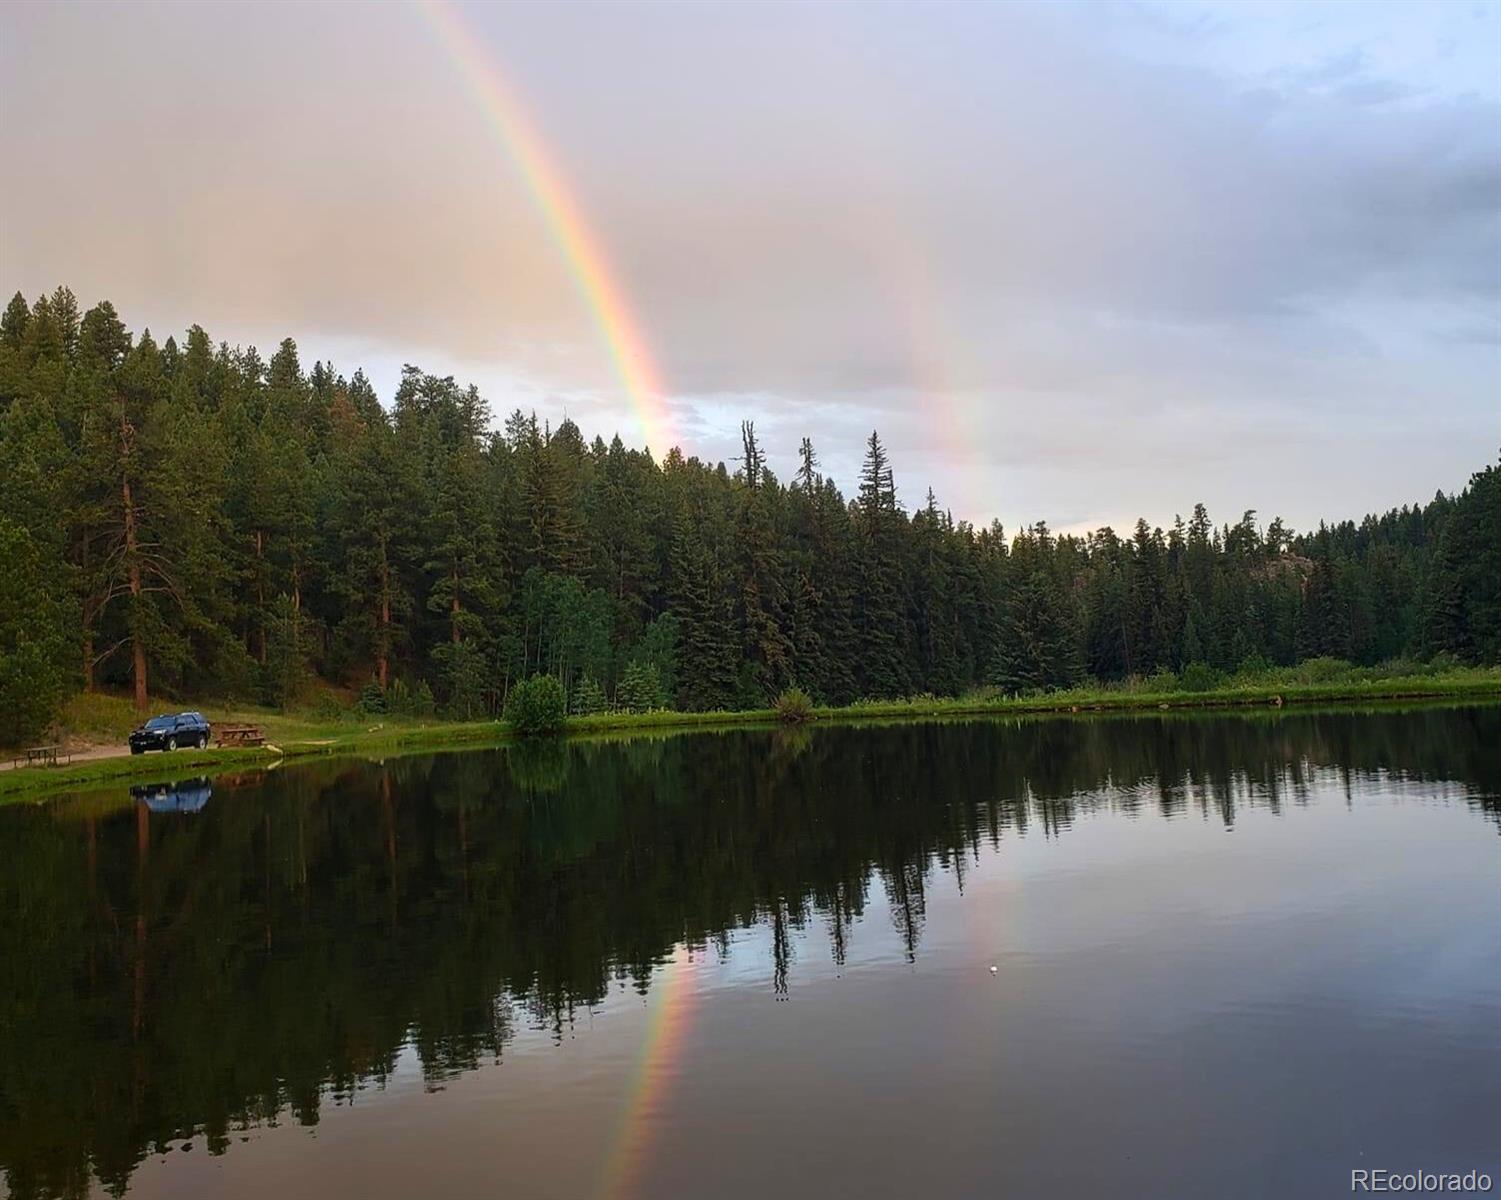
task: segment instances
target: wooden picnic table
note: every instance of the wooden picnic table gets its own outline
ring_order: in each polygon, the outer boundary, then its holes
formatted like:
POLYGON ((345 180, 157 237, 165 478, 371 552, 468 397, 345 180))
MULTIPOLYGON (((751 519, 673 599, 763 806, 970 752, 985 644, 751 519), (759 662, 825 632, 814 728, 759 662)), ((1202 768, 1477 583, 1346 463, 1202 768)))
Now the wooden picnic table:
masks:
POLYGON ((265 744, 265 737, 259 726, 251 725, 221 725, 216 727, 216 742, 219 747, 234 746, 258 746, 265 744))
POLYGON ((45 745, 25 749, 23 753, 27 766, 38 762, 54 766, 58 765, 59 755, 69 762, 71 758, 70 752, 63 745, 45 745))

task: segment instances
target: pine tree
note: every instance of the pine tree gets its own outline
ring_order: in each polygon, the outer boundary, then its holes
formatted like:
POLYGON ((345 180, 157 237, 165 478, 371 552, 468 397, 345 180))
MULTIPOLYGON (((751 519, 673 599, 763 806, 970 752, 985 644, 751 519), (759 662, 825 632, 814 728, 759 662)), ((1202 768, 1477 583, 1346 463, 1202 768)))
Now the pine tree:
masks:
POLYGON ((672 558, 675 583, 674 610, 681 623, 679 658, 681 677, 677 702, 687 710, 713 710, 731 707, 735 696, 738 654, 734 638, 734 614, 724 574, 704 540, 699 526, 684 514, 674 530, 672 558))
POLYGON ((1501 465, 1494 464, 1475 474, 1443 526, 1432 568, 1429 595, 1423 618, 1423 640, 1430 650, 1447 652, 1471 662, 1494 664, 1501 660, 1501 465))
POLYGON ((593 575, 609 595, 616 611, 617 640, 626 644, 639 635, 658 589, 658 551, 653 531, 662 522, 660 507, 652 487, 657 474, 646 455, 628 451, 617 434, 606 449, 588 497, 588 524, 595 536, 597 566, 593 575))
POLYGON ((267 657, 260 670, 262 700, 273 707, 286 708, 294 701, 309 683, 311 676, 308 659, 307 628, 288 596, 282 595, 272 610, 267 642, 267 657))
POLYGON ((447 695, 446 708, 448 715, 460 720, 475 720, 485 713, 485 698, 490 676, 490 667, 485 652, 475 640, 444 644, 435 650, 435 659, 442 672, 447 695))
POLYGON ((128 338, 110 307, 100 305, 83 320, 80 356, 84 361, 81 463, 86 481, 78 512, 84 603, 86 676, 117 648, 128 647, 134 700, 138 710, 148 707, 151 664, 179 669, 192 658, 186 632, 197 620, 201 601, 193 588, 210 574, 209 563, 201 556, 213 530, 193 526, 182 506, 191 503, 203 514, 213 505, 213 497, 194 496, 194 482, 203 482, 195 464, 197 444, 186 451, 173 440, 185 430, 171 418, 160 354, 148 331, 127 354, 128 338), (118 639, 101 653, 93 652, 93 630, 103 623, 118 639))
POLYGON ((778 550, 772 515, 775 483, 766 479, 765 460, 751 422, 742 422, 743 467, 737 520, 737 623, 741 632, 741 659, 747 682, 739 699, 750 707, 770 699, 791 680, 791 644, 784 630, 783 564, 778 550))
POLYGON ((406 644, 406 621, 412 613, 411 558, 417 540, 418 488, 414 462, 403 452, 383 414, 378 412, 356 428, 351 441, 335 449, 334 473, 338 486, 330 528, 336 539, 338 559, 333 585, 343 602, 343 629, 354 653, 365 658, 382 690, 390 683, 392 656, 406 644))
POLYGON ((59 556, 49 556, 24 528, 0 514, 0 560, 6 567, 0 574, 0 745, 18 746, 36 739, 56 717, 72 675, 69 632, 76 618, 63 585, 63 565, 59 556))
POLYGON ((1298 639, 1299 656, 1303 658, 1324 657, 1345 658, 1348 646, 1347 617, 1332 563, 1326 558, 1316 563, 1305 585, 1298 639))
POLYGON ((604 712, 607 706, 605 695, 599 683, 589 676, 581 675, 570 702, 570 714, 577 716, 593 715, 604 712))
POLYGON ((857 569, 859 573, 854 592, 858 662, 856 674, 862 693, 876 697, 900 696, 910 690, 911 677, 906 650, 910 642, 905 615, 899 541, 905 523, 897 506, 891 469, 878 433, 873 431, 869 438, 855 508, 858 539, 857 569))
POLYGON ((588 568, 589 554, 582 522, 583 502, 584 448, 576 425, 566 419, 553 434, 545 437, 533 427, 527 453, 523 489, 527 512, 530 561, 551 573, 582 577, 588 568))
POLYGON ((1078 682, 1082 675, 1075 621, 1065 597, 1047 573, 1041 570, 1032 572, 1006 603, 1005 615, 990 666, 990 681, 1007 693, 1014 694, 1066 687, 1078 682))
POLYGON ((655 666, 643 663, 631 663, 626 668, 616 689, 616 704, 622 711, 637 713, 652 711, 666 707, 667 699, 655 666))
POLYGON ((18 291, 9 302, 0 318, 0 418, 4 415, 12 403, 27 392, 29 385, 29 372, 23 353, 30 316, 30 310, 23 295, 18 291))

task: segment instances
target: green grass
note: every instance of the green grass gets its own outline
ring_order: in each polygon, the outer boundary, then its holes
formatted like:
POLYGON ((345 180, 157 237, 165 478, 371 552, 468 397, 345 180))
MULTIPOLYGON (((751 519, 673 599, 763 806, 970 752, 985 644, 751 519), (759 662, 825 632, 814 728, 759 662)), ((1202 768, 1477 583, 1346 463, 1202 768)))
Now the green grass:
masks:
MULTIPOLYGON (((1386 668, 1362 668, 1316 659, 1298 667, 1231 677, 1208 690, 1186 691, 1172 675, 1095 685, 1029 696, 1007 697, 984 691, 955 698, 924 696, 813 709, 815 720, 834 722, 905 720, 1015 714, 1055 714, 1250 708, 1272 709, 1292 705, 1342 705, 1418 700, 1455 702, 1501 698, 1501 668, 1430 667, 1405 663, 1386 668)), ((97 783, 178 778, 273 764, 312 755, 385 755, 502 744, 514 737, 507 725, 497 721, 453 722, 434 718, 283 713, 238 704, 206 701, 195 704, 212 721, 260 724, 272 746, 263 748, 192 750, 102 759, 58 767, 32 767, 0 772, 0 803, 43 797, 97 783)), ((569 735, 642 735, 692 729, 776 725, 776 711, 768 708, 740 711, 609 713, 568 719, 569 735)), ((139 720, 126 699, 92 694, 75 698, 64 715, 64 731, 69 740, 118 745, 139 720)))
MULTIPOLYGON (((257 748, 185 749, 170 753, 152 752, 137 756, 125 755, 53 767, 30 767, 0 772, 0 800, 38 797, 101 782, 174 779, 250 766, 260 767, 310 755, 365 754, 495 743, 509 736, 506 727, 495 721, 459 722, 388 715, 363 716, 348 712, 332 716, 314 712, 280 712, 237 703, 209 701, 157 702, 151 712, 198 709, 216 726, 234 723, 259 725, 269 745, 257 748)), ((103 745, 120 746, 141 720, 128 699, 106 693, 75 696, 62 714, 60 737, 73 746, 103 745)))
POLYGON ((1053 713, 1272 706, 1420 699, 1455 700, 1501 698, 1501 669, 1474 669, 1435 675, 1402 675, 1377 678, 1345 678, 1320 682, 1280 679, 1232 680, 1213 688, 1196 691, 1153 686, 1151 679, 1135 685, 1092 685, 1035 695, 1004 697, 981 693, 955 698, 925 696, 891 701, 861 701, 841 709, 818 708, 818 716, 844 718, 1002 713, 1053 713))
POLYGON ((588 733, 625 730, 647 730, 775 723, 776 718, 772 708, 739 710, 714 710, 699 712, 686 712, 674 710, 659 710, 636 713, 618 711, 568 718, 568 733, 588 733))
MULTIPOLYGON (((341 741, 379 733, 388 739, 419 731, 453 730, 469 723, 494 728, 495 722, 460 723, 432 717, 422 718, 390 714, 364 715, 347 708, 329 712, 310 709, 283 711, 236 702, 202 699, 195 701, 157 700, 149 710, 151 714, 192 710, 202 711, 212 725, 251 724, 259 726, 273 744, 328 740, 341 741)), ((66 706, 59 722, 63 738, 73 743, 123 745, 128 734, 143 720, 127 697, 100 693, 75 696, 66 706)))
MULTIPOLYGON (((1501 697, 1501 668, 1443 667, 1435 672, 1403 664, 1395 671, 1314 660, 1296 667, 1227 678, 1220 685, 1202 690, 1185 690, 1173 676, 1165 675, 1021 696, 1003 696, 990 689, 955 697, 919 696, 888 700, 861 700, 845 706, 818 706, 813 710, 817 719, 838 721, 997 714, 1070 713, 1351 703, 1424 699, 1455 701, 1501 697)), ((778 718, 774 708, 750 710, 685 713, 666 711, 640 714, 610 713, 569 720, 570 732, 735 724, 774 724, 778 718)))

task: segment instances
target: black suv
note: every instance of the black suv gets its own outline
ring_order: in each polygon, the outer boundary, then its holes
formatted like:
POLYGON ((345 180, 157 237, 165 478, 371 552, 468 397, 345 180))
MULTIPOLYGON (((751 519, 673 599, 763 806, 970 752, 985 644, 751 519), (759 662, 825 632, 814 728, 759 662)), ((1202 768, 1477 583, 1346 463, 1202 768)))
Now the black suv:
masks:
POLYGON ((210 724, 200 712, 192 711, 153 717, 129 735, 128 744, 132 754, 139 754, 150 749, 169 751, 184 747, 207 748, 210 736, 210 724))

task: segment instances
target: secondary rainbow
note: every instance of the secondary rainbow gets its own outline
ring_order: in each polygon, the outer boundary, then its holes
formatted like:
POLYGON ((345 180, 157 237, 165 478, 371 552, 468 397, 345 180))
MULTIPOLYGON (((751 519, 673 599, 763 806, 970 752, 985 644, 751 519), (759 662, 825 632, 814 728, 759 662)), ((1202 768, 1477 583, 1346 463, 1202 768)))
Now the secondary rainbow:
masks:
POLYGON ((519 173, 607 347, 615 369, 631 403, 645 441, 661 455, 675 444, 659 373, 608 261, 563 175, 520 102, 459 12, 446 0, 417 0, 417 7, 441 49, 450 57, 500 146, 519 173))
MULTIPOLYGON (((985 408, 977 396, 966 399, 963 383, 964 347, 944 319, 944 305, 931 270, 932 255, 910 233, 921 225, 887 209, 878 208, 865 212, 865 242, 872 264, 883 284, 890 311, 903 336, 909 379, 916 402, 932 414, 925 426, 936 440, 941 464, 953 468, 946 479, 945 506, 975 520, 992 500, 975 492, 975 481, 984 475, 980 449, 988 439, 985 408)), ((924 503, 920 492, 908 497, 913 509, 924 503)))
POLYGON ((684 1047, 697 994, 695 964, 687 948, 680 948, 672 961, 653 982, 647 1030, 640 1049, 619 1128, 611 1141, 601 1180, 600 1195, 606 1200, 634 1195, 653 1135, 663 1118, 667 1094, 684 1047))

